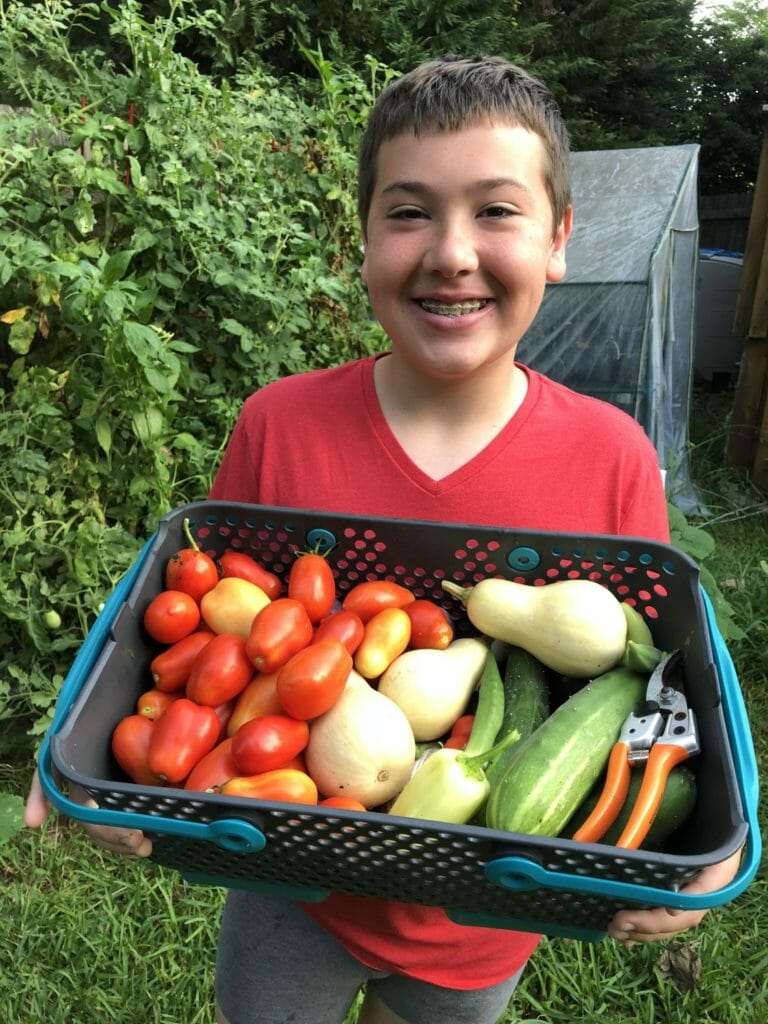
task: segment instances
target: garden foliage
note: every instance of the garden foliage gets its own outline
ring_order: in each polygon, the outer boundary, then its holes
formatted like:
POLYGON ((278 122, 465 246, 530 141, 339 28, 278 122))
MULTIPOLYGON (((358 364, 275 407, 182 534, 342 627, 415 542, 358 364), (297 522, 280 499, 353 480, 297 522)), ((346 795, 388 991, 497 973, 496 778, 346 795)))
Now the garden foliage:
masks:
POLYGON ((146 21, 136 0, 115 5, 48 1, 35 5, 0 0, 0 91, 13 110, 0 114, 0 412, 2 557, 0 575, 0 746, 43 727, 78 646, 108 592, 132 562, 161 515, 179 503, 204 498, 228 434, 246 394, 279 375, 338 362, 373 349, 378 341, 360 280, 354 187, 356 142, 374 92, 391 73, 371 60, 365 77, 332 69, 319 51, 305 51, 308 85, 276 80, 255 67, 219 84, 179 52, 178 39, 202 14, 146 21), (96 35, 90 49, 74 51, 70 40, 107 16, 113 47, 131 56, 121 64, 105 57, 96 35))

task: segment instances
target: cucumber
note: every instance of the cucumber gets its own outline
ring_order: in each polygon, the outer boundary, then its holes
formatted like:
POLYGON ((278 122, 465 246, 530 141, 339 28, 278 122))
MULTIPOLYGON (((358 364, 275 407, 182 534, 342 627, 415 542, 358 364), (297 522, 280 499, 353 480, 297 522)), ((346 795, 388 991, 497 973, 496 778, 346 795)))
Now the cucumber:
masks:
MULTIPOLYGON (((548 671, 538 659, 520 647, 510 646, 506 658, 503 681, 504 691, 504 711, 498 734, 500 740, 514 729, 520 733, 520 742, 528 738, 549 716, 549 696, 548 671)), ((512 745, 503 751, 486 766, 485 773, 492 787, 504 772, 516 745, 512 745)))
MULTIPOLYGON (((660 851, 666 841, 691 815, 695 806, 697 795, 696 781, 693 772, 683 765, 677 765, 670 772, 659 809, 646 838, 641 845, 642 850, 660 851)), ((643 777, 642 766, 632 771, 627 799, 617 819, 600 840, 600 844, 615 845, 628 819, 639 792, 643 777)), ((596 804, 602 790, 602 779, 577 810, 561 834, 565 838, 572 836, 585 820, 596 804)))
POLYGON ((585 798, 605 768, 612 747, 618 738, 625 718, 641 704, 647 684, 647 677, 621 667, 605 673, 590 682, 561 705, 524 741, 516 745, 503 774, 492 787, 485 811, 486 823, 490 828, 534 835, 557 836, 585 798))

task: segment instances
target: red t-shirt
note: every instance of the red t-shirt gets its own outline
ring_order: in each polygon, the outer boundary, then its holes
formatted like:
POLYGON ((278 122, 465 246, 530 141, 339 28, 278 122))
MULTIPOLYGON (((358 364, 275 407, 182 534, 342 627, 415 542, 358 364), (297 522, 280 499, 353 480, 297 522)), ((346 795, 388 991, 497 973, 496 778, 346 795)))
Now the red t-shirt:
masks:
MULTIPOLYGON (((213 499, 365 515, 498 526, 522 530, 597 533, 669 541, 667 508, 656 452, 634 419, 609 404, 578 394, 527 368, 528 390, 522 405, 486 448, 461 468, 436 482, 414 465, 393 435, 378 404, 373 381, 374 356, 338 367, 280 379, 247 399, 210 492, 213 499)), ((377 969, 397 971, 437 985, 459 989, 482 988, 506 979, 527 961, 539 939, 533 934, 453 924, 441 909, 388 902, 335 893, 319 904, 305 904, 305 910, 362 962, 377 969)))

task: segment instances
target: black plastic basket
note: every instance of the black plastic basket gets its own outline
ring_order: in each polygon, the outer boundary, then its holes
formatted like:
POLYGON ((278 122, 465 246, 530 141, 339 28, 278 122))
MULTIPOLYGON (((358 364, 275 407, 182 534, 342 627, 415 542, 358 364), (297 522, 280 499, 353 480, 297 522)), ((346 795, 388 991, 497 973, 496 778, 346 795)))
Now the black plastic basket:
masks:
POLYGON ((167 515, 95 624, 67 678, 39 763, 44 788, 53 803, 72 818, 145 829, 153 838, 153 858, 196 882, 252 888, 317 902, 333 891, 443 907, 456 921, 599 939, 616 910, 631 905, 701 908, 726 902, 742 892, 756 872, 761 841, 756 823, 757 777, 752 741, 737 680, 691 559, 667 545, 636 539, 514 531, 483 527, 361 517, 208 501, 182 507, 167 515), (380 812, 359 813, 136 785, 127 781, 113 760, 109 738, 120 717, 133 712, 137 696, 151 685, 148 666, 158 648, 149 641, 141 624, 145 607, 162 586, 166 559, 185 543, 181 525, 186 517, 201 548, 215 555, 230 547, 249 553, 284 579, 298 549, 324 549, 335 573, 340 596, 360 580, 388 577, 441 604, 454 616, 457 635, 472 631, 456 601, 442 591, 442 579, 469 585, 489 576, 501 576, 534 586, 570 577, 596 580, 643 612, 661 649, 682 648, 687 698, 697 716, 702 751, 693 762, 699 795, 695 812, 667 853, 654 853, 394 817, 380 812), (677 890, 707 866, 725 859, 747 842, 740 873, 728 887, 701 897, 677 890), (87 809, 67 798, 57 777, 82 785, 99 806, 87 809))

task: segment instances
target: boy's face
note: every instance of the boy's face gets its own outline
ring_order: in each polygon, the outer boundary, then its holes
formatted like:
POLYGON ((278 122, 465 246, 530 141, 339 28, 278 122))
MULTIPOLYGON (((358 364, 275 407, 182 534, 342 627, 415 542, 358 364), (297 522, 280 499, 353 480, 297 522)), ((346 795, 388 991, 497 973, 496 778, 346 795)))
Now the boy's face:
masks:
POLYGON ((375 314, 391 340, 395 357, 405 359, 414 370, 433 379, 461 379, 500 360, 512 362, 518 343, 539 309, 546 282, 560 281, 565 272, 565 245, 571 228, 571 213, 555 227, 544 178, 545 154, 540 137, 521 126, 481 124, 456 132, 398 136, 383 143, 378 153, 376 178, 366 230, 366 249, 362 272, 375 314))

